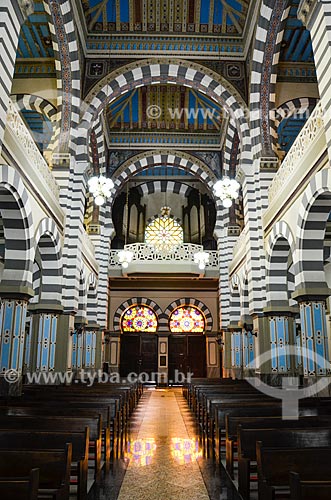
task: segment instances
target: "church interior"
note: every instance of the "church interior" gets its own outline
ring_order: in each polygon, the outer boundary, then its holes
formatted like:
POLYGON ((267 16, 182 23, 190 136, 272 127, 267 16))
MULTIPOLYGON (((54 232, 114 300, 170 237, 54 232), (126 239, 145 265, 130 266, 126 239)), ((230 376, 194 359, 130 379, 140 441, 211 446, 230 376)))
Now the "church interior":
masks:
POLYGON ((0 0, 0 500, 286 500, 330 500, 331 494, 331 17, 330 0, 0 0))

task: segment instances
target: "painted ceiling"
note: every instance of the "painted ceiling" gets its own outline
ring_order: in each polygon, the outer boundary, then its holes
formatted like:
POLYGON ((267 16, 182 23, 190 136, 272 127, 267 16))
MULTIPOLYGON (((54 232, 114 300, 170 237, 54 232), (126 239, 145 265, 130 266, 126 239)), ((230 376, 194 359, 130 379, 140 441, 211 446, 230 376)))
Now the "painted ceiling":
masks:
POLYGON ((152 85, 135 89, 112 102, 108 109, 107 117, 110 130, 114 131, 118 130, 161 131, 196 131, 201 132, 205 131, 219 133, 222 125, 222 108, 202 94, 186 87, 174 85, 152 85))
POLYGON ((314 62, 310 33, 303 25, 301 21, 297 17, 297 13, 300 0, 292 0, 290 12, 286 24, 283 40, 280 60, 284 62, 310 63, 314 62))
POLYGON ((34 12, 22 26, 21 33, 19 40, 17 56, 19 58, 53 58, 54 56, 51 37, 47 17, 42 0, 34 0, 34 12))
POLYGON ((235 36, 240 36, 243 32, 247 16, 250 0, 81 0, 85 14, 87 27, 90 32, 112 32, 185 33, 212 33, 235 36))

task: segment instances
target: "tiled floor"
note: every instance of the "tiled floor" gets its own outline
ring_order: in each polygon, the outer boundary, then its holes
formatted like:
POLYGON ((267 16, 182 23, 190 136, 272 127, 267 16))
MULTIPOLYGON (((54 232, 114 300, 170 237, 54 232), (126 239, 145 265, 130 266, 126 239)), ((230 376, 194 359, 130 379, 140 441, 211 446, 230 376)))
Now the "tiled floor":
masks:
POLYGON ((99 485, 95 485, 89 495, 89 500, 221 500, 236 500, 231 485, 227 483, 225 475, 210 459, 206 458, 205 453, 197 436, 194 421, 180 389, 167 389, 145 390, 131 421, 129 442, 125 446, 124 452, 121 458, 115 461, 111 473, 105 476, 99 485))

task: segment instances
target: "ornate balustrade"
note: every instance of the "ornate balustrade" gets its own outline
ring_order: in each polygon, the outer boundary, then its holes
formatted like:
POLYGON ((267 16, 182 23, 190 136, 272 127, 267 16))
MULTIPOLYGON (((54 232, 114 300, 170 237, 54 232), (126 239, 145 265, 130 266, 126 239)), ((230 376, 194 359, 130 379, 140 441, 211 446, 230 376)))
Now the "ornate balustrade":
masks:
POLYGON ((57 199, 59 198, 59 187, 46 161, 40 152, 34 140, 17 110, 11 100, 9 100, 7 119, 7 127, 15 137, 15 141, 21 148, 24 153, 25 158, 37 171, 38 177, 43 179, 46 185, 57 199))
MULTIPOLYGON (((163 263, 169 265, 169 271, 173 270, 173 265, 179 264, 177 265, 188 264, 194 266, 194 268, 199 267, 194 262, 194 254, 203 250, 203 246, 192 244, 183 244, 176 248, 173 252, 166 254, 159 253, 145 243, 135 243, 137 244, 126 245, 125 248, 133 253, 133 257, 130 266, 137 264, 156 264, 158 265, 163 263)), ((219 270, 219 259, 217 251, 206 251, 209 255, 209 263, 206 264, 206 270, 219 270)), ((110 270, 118 269, 122 268, 118 260, 118 250, 111 250, 110 255, 110 270)))
POLYGON ((318 137, 324 128, 323 113, 320 101, 315 108, 312 114, 296 139, 274 178, 269 190, 269 204, 273 201, 279 192, 284 189, 285 186, 288 186, 290 177, 293 175, 307 153, 308 149, 312 146, 314 142, 318 137))

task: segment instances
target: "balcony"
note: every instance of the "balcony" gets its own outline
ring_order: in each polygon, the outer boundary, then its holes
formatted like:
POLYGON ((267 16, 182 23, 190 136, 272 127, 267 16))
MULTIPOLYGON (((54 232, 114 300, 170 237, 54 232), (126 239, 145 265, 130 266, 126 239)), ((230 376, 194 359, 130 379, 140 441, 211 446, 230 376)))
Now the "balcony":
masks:
POLYGON ((109 272, 112 277, 133 274, 181 274, 185 275, 190 274, 208 278, 219 277, 219 259, 217 251, 206 251, 209 255, 209 262, 204 270, 200 270, 198 265, 194 261, 194 254, 203 250, 203 246, 192 244, 182 244, 174 251, 168 254, 161 254, 145 243, 135 243, 137 244, 126 245, 125 248, 133 253, 133 258, 127 269, 123 269, 118 260, 118 254, 119 250, 111 250, 110 255, 110 263, 109 272))
POLYGON ((17 110, 11 100, 9 100, 7 119, 3 148, 3 155, 10 165, 15 163, 22 177, 27 188, 32 192, 35 197, 41 201, 43 205, 51 208, 55 216, 62 222, 65 217, 59 203, 59 187, 46 161, 40 152, 34 140, 17 110))
POLYGON ((327 148, 323 116, 323 110, 320 102, 319 102, 295 141, 274 178, 269 189, 269 206, 264 215, 264 228, 268 228, 272 224, 281 216, 279 208, 288 206, 289 201, 293 202, 306 187, 313 175, 324 166, 327 161, 327 148), (304 178, 305 182, 301 182, 304 178))

